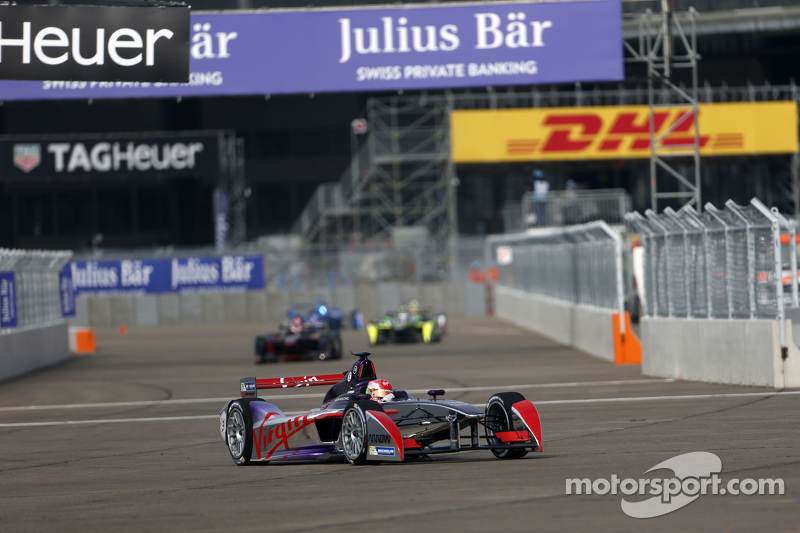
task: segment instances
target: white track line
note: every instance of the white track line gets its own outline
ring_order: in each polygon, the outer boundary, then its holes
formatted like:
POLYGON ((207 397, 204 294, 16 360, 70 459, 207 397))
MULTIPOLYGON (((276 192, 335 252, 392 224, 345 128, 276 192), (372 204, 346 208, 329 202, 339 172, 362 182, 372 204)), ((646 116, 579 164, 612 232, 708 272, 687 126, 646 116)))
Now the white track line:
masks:
MULTIPOLYGON (((135 407, 211 403, 224 404, 233 398, 230 397, 222 398, 176 399, 170 400, 118 402, 100 403, 68 404, 0 407, 0 412, 30 411, 41 410, 70 409, 103 408, 135 407)), ((526 389, 607 386, 665 383, 675 382, 675 379, 642 379, 637 380, 600 381, 596 382, 579 382, 536 384, 476 387, 446 388, 446 392, 466 392, 495 391, 502 388, 508 390, 526 389)), ((307 399, 311 398, 318 399, 322 397, 323 393, 311 393, 307 394, 280 394, 261 396, 264 400, 275 400, 307 399)), ((406 391, 413 394, 426 394, 429 389, 415 389, 406 391)))
MULTIPOLYGON (((600 398, 542 401, 536 402, 536 406, 547 405, 579 404, 596 403, 615 403, 645 401, 685 400, 724 398, 768 397, 800 394, 800 391, 764 391, 766 392, 705 394, 668 396, 633 397, 600 398)), ((55 426, 91 424, 118 423, 146 422, 215 419, 220 418, 217 414, 209 415, 173 417, 164 417, 96 420, 66 421, 20 423, 0 424, 0 428, 55 426)), ((283 413, 289 417, 303 414, 307 411, 283 413)))

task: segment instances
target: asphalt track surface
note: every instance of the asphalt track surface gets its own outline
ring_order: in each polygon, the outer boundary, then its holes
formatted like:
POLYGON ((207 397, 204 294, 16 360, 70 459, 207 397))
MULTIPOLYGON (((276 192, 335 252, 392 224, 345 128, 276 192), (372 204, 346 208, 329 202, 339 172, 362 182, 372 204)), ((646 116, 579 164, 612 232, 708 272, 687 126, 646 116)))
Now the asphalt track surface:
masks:
MULTIPOLYGON (((517 460, 498 460, 487 450, 435 456, 435 460, 354 467, 346 463, 275 464, 235 467, 219 434, 218 413, 226 399, 237 397, 241 376, 273 377, 341 372, 353 362, 350 356, 341 361, 292 362, 255 366, 250 356, 253 337, 268 327, 249 325, 132 329, 123 337, 115 330, 97 330, 98 353, 76 357, 57 367, 0 384, 0 531, 14 532, 270 531, 380 532, 409 531, 485 532, 490 531, 681 531, 800 531, 800 393, 789 391, 705 384, 642 377, 639 366, 615 366, 488 317, 451 320, 449 335, 438 345, 407 344, 376 347, 371 351, 379 375, 421 397, 428 388, 445 388, 448 396, 482 406, 492 393, 515 389, 534 401, 542 417, 545 450, 517 460), (631 479, 674 476, 668 469, 644 474, 653 466, 683 453, 714 452, 722 461, 722 479, 783 479, 784 495, 702 495, 687 506, 657 518, 633 519, 621 511, 621 499, 644 501, 648 496, 566 494, 566 479, 631 479)), ((325 390, 320 387, 262 393, 289 414, 318 406, 325 390)), ((345 331, 345 350, 365 350, 365 332, 345 331)))

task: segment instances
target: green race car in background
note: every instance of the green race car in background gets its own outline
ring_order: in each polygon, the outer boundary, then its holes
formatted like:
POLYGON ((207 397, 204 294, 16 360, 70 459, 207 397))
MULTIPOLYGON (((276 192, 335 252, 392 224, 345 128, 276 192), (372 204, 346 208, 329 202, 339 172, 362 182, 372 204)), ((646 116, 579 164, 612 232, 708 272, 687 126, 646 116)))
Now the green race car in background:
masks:
POLYGON ((370 345, 404 342, 421 342, 428 343, 440 341, 446 332, 447 319, 444 312, 431 313, 421 307, 416 300, 412 300, 408 305, 401 306, 395 311, 388 312, 380 318, 369 322, 366 326, 370 345))

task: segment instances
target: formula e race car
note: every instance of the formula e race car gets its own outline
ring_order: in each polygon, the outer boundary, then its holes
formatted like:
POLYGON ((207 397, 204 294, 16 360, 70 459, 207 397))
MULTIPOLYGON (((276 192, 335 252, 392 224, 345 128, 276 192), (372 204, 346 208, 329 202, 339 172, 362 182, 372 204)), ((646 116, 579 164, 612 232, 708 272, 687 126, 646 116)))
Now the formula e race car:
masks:
POLYGON ((241 397, 228 402, 219 414, 220 432, 236 465, 292 460, 325 460, 344 459, 357 465, 370 461, 407 461, 433 454, 473 450, 489 450, 500 459, 521 458, 529 451, 542 451, 542 436, 539 415, 533 403, 516 392, 504 392, 491 395, 484 410, 464 402, 444 399, 445 390, 428 390, 429 399, 416 399, 403 390, 394 389, 380 403, 367 393, 377 381, 389 384, 384 380, 378 380, 368 352, 352 354, 359 358, 349 371, 339 374, 265 379, 245 378, 240 381, 241 397), (257 390, 330 385, 320 407, 296 416, 287 416, 277 406, 257 397, 257 390))
POLYGON ((336 310, 328 309, 324 304, 318 303, 313 306, 303 305, 295 305, 287 313, 287 320, 280 325, 279 332, 255 337, 255 363, 275 362, 281 360, 341 359, 342 351, 342 342, 340 332, 343 315, 336 310))
POLYGON ((367 331, 370 345, 382 344, 396 342, 420 342, 428 343, 440 341, 446 332, 447 319, 445 313, 441 312, 433 314, 421 308, 413 299, 408 305, 402 306, 395 311, 387 312, 382 318, 367 323, 367 331))

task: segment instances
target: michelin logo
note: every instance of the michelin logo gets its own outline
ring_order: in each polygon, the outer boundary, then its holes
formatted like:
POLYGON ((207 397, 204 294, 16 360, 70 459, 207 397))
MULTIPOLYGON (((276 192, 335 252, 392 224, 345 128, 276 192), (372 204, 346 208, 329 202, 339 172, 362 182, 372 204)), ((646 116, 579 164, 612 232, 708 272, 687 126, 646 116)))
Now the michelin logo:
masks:
POLYGON ((395 456, 395 448, 391 447, 371 446, 369 448, 369 454, 379 456, 395 456))

